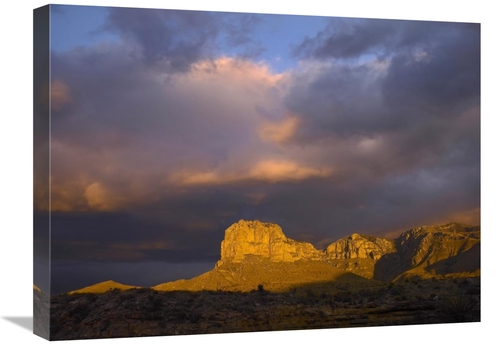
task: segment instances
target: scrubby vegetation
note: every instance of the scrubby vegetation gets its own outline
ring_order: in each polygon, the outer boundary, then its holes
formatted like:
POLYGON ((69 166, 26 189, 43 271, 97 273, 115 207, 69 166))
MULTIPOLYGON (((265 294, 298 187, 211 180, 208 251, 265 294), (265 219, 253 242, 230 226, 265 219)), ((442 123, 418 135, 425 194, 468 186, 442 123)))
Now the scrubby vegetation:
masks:
POLYGON ((283 292, 269 291, 265 284, 257 284, 252 291, 243 292, 229 291, 158 291, 147 288, 122 291, 114 290, 99 294, 90 293, 53 296, 51 300, 51 339, 57 340, 83 338, 122 337, 185 334, 201 334, 235 332, 304 329, 415 324, 450 322, 468 322, 479 321, 479 278, 457 280, 421 279, 395 283, 377 283, 361 285, 348 282, 300 285, 283 292))

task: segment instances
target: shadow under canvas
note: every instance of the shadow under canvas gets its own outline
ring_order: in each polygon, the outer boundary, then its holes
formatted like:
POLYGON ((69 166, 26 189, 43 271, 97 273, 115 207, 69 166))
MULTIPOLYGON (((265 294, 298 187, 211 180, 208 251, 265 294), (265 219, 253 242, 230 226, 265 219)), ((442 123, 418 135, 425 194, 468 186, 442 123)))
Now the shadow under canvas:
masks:
POLYGON ((3 318, 31 332, 33 332, 33 317, 31 316, 19 316, 12 317, 8 316, 4 316, 3 318))

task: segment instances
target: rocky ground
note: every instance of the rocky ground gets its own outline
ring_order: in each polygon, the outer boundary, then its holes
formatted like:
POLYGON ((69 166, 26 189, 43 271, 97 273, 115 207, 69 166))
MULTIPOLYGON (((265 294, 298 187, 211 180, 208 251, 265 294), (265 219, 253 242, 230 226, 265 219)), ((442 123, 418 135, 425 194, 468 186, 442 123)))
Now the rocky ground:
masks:
POLYGON ((34 334, 38 335, 44 338, 49 338, 49 297, 38 288, 34 285, 33 292, 33 330, 34 334))
POLYGON ((250 292, 208 291, 193 292, 183 291, 156 291, 148 288, 123 291, 116 290, 98 294, 90 293, 52 296, 51 301, 51 340, 195 334, 327 328, 397 325, 455 322, 480 322, 480 278, 437 280, 415 278, 396 283, 377 283, 369 287, 352 285, 348 283, 337 283, 328 287, 311 285, 295 288, 286 292, 268 292, 263 285, 250 292))

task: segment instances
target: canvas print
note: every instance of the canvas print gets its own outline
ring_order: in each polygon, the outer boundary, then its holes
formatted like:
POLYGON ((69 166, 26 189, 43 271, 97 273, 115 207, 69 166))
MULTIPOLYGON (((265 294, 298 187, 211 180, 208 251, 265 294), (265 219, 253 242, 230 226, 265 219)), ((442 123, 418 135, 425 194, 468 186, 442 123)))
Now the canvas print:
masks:
POLYGON ((50 5, 34 10, 34 333, 50 340, 85 339, 450 323, 480 321, 480 23, 440 22, 134 8, 50 5))

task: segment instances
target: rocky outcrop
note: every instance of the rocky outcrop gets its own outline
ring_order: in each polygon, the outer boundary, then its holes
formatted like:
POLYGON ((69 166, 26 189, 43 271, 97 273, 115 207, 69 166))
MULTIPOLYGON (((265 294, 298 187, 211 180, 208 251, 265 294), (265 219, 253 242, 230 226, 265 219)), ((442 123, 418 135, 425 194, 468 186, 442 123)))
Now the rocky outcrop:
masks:
POLYGON ((252 256, 267 259, 271 262, 295 262, 300 260, 313 261, 322 261, 334 267, 356 274, 365 278, 388 281, 414 275, 425 277, 479 276, 479 254, 480 228, 454 223, 436 226, 424 226, 405 231, 395 241, 374 236, 353 234, 332 243, 323 251, 317 250, 312 244, 287 238, 278 224, 241 220, 229 227, 221 244, 221 258, 215 266, 220 267, 226 263, 242 263, 247 257, 252 256))
POLYGON ((357 259, 355 258, 377 260, 386 254, 396 252, 396 249, 394 241, 372 236, 363 236, 356 233, 330 244, 326 249, 326 255, 329 260, 344 259, 357 259))
POLYGON ((374 278, 375 265, 380 258, 386 255, 396 252, 395 241, 373 236, 360 235, 356 233, 341 239, 329 245, 325 251, 326 257, 332 266, 348 271, 352 272, 363 277, 370 279, 374 278))
POLYGON ((436 226, 423 226, 406 231, 395 240, 400 258, 401 265, 399 278, 415 275, 424 277, 461 275, 470 276, 479 276, 480 272, 480 258, 479 254, 480 238, 480 228, 468 226, 456 223, 448 223, 448 224, 436 226))
POLYGON ((33 333, 39 336, 48 340, 50 333, 50 297, 35 285, 33 283, 33 333))
POLYGON ((252 221, 240 220, 239 222, 232 225, 225 231, 225 237, 221 244, 221 259, 217 262, 216 268, 227 262, 236 263, 241 262, 249 255, 253 255, 269 259, 274 262, 294 262, 300 260, 314 260, 318 261, 324 259, 324 253, 314 248, 312 244, 293 240, 286 237, 279 225, 272 223, 266 223, 258 221, 252 221))

